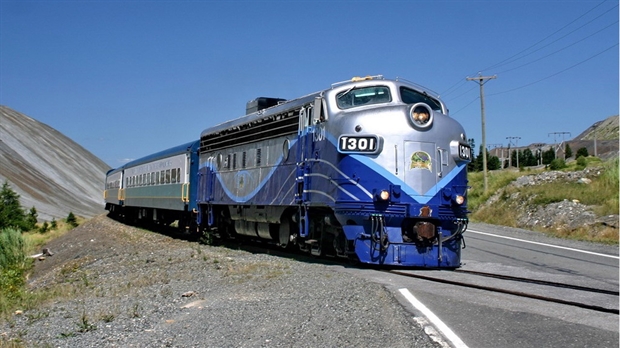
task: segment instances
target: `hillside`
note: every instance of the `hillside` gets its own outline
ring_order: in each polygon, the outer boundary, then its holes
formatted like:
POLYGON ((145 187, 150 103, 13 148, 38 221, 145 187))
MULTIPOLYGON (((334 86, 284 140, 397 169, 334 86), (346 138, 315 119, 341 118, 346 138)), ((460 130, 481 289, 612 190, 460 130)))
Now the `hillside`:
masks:
POLYGON ((19 194, 22 206, 26 208, 35 207, 40 221, 49 221, 53 218, 58 219, 64 218, 71 212, 77 215, 89 218, 103 212, 104 205, 102 195, 104 178, 109 166, 81 146, 54 129, 8 107, 0 105, 0 183, 8 181, 12 189, 19 194))
POLYGON ((617 115, 595 123, 583 132, 574 138, 574 141, 599 140, 618 140, 619 136, 620 129, 619 124, 619 116, 617 115))
POLYGON ((561 137, 545 139, 545 141, 552 141, 548 143, 541 142, 517 147, 495 147, 489 150, 489 155, 498 157, 501 161, 503 160, 508 161, 508 149, 512 152, 516 150, 522 151, 528 149, 535 153, 539 150, 546 151, 550 149, 555 149, 557 158, 564 158, 564 153, 565 145, 568 144, 574 156, 579 148, 586 148, 589 155, 593 155, 604 160, 611 159, 619 156, 620 151, 619 115, 609 117, 604 120, 596 122, 574 138, 570 139, 565 139, 561 137), (557 143, 552 142, 557 141, 557 143))
POLYGON ((614 157, 618 157, 619 151, 619 134, 620 130, 619 125, 619 116, 617 115, 595 123, 583 132, 567 142, 573 151, 575 152, 579 149, 585 147, 588 151, 589 154, 594 155, 603 159, 609 159, 614 157))

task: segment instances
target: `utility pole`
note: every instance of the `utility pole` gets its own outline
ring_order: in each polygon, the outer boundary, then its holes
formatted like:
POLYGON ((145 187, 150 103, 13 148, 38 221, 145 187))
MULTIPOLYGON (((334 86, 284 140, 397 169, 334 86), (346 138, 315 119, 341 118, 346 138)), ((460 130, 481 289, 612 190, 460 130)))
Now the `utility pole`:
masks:
POLYGON ((485 82, 491 79, 495 79, 497 75, 489 76, 482 76, 480 72, 479 72, 478 76, 473 78, 467 77, 466 80, 469 81, 475 81, 479 84, 480 88, 481 112, 482 135, 482 139, 483 159, 483 166, 484 188, 484 193, 487 193, 488 189, 487 165, 486 146, 486 137, 485 112, 484 95, 484 91, 483 86, 485 82))
MULTIPOLYGON (((516 154, 516 165, 518 169, 519 167, 519 157, 518 144, 518 140, 522 138, 521 137, 513 136, 511 137, 506 137, 506 139, 508 139, 510 144, 512 144, 512 140, 514 139, 515 141, 515 145, 517 153, 516 154)), ((511 157, 510 150, 508 156, 511 157)))
POLYGON ((539 166, 542 165, 542 148, 547 144, 541 143, 536 143, 531 145, 537 148, 537 161, 539 166))
POLYGON ((597 150, 597 134, 598 124, 594 130, 594 156, 597 157, 598 157, 597 150))
MULTIPOLYGON (((564 142, 564 135, 568 134, 570 137, 571 133, 569 132, 553 132, 548 134, 549 137, 552 133, 554 136, 554 145, 557 144, 556 137, 558 135, 562 135, 562 141, 559 145, 555 146, 554 157, 555 158, 557 158, 557 153, 560 148, 564 142)), ((565 151, 563 151, 563 156, 565 160, 565 151)))

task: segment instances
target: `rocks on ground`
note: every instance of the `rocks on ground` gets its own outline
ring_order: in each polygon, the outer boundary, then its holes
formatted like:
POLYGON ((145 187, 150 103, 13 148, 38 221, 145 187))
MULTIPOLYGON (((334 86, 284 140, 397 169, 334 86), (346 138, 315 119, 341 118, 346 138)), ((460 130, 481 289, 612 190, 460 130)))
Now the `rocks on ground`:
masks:
POLYGON ((46 245, 54 254, 38 262, 28 282, 32 291, 52 295, 49 300, 32 309, 23 309, 6 322, 0 322, 0 343, 21 342, 30 347, 326 347, 356 347, 371 346, 400 347, 438 347, 414 320, 383 286, 353 276, 317 262, 307 262, 227 247, 212 247, 127 226, 100 215, 46 245))

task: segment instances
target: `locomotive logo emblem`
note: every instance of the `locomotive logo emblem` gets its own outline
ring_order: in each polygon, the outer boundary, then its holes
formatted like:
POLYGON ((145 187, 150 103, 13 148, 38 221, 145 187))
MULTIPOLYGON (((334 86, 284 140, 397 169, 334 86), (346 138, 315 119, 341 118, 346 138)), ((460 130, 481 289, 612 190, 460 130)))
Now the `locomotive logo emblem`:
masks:
POLYGON ((239 189, 243 189, 244 187, 244 178, 243 176, 239 176, 238 179, 238 187, 239 189))
POLYGON ((432 163, 430 155, 426 152, 422 151, 418 151, 414 153, 413 153, 410 158, 411 162, 410 163, 410 169, 427 169, 432 172, 432 163))

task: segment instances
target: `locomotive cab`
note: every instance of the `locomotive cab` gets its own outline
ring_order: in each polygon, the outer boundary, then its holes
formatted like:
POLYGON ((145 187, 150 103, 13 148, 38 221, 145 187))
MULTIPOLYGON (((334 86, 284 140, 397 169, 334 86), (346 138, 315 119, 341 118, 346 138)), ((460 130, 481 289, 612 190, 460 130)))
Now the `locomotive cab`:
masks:
POLYGON ((325 93, 325 97, 328 101, 331 120, 327 133, 333 134, 337 144, 339 169, 349 178, 356 178, 358 185, 366 185, 367 197, 358 201, 342 194, 334 205, 334 212, 348 240, 369 239, 371 243, 376 243, 379 253, 368 255, 368 260, 381 258, 379 254, 387 252, 390 242, 396 246, 391 256, 393 262, 398 263, 407 258, 406 245, 413 245, 435 251, 437 260, 420 261, 427 265, 442 266, 442 254, 456 255, 449 263, 458 268, 456 247, 446 251, 442 243, 456 241, 460 246, 460 238, 467 225, 466 191, 467 185, 465 168, 470 159, 470 151, 463 128, 454 120, 447 116, 447 108, 439 99, 426 90, 420 91, 415 85, 373 78, 359 79, 325 93), (365 200, 362 209, 351 209, 365 200))

